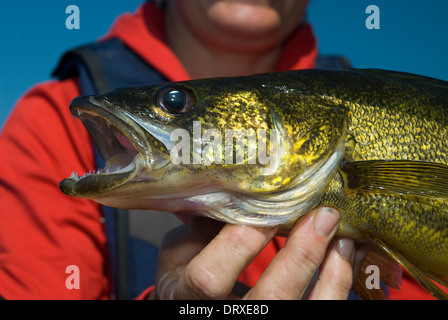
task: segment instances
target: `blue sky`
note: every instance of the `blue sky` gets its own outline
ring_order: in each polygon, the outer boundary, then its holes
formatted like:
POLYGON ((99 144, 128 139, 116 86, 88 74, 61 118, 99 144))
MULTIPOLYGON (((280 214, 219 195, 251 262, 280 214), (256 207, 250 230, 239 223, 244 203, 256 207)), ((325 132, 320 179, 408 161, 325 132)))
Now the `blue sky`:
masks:
MULTIPOLYGON (((313 25, 319 41, 319 47, 322 53, 345 55, 356 68, 379 68, 411 72, 448 80, 448 23, 446 19, 448 8, 448 1, 440 0, 429 0, 425 1, 411 0, 311 0, 307 18, 313 25), (368 5, 376 5, 380 10, 380 30, 368 30, 364 24, 368 16, 365 12, 368 5)), ((69 0, 11 1, 2 0, 0 4, 0 32, 2 43, 0 50, 0 125, 1 127, 18 98, 34 84, 50 79, 50 74, 62 53, 71 48, 93 40, 106 33, 109 27, 119 14, 126 11, 133 11, 144 0, 93 0, 69 0), (73 4, 80 8, 80 30, 68 30, 65 26, 65 21, 68 16, 65 12, 66 7, 73 4)))

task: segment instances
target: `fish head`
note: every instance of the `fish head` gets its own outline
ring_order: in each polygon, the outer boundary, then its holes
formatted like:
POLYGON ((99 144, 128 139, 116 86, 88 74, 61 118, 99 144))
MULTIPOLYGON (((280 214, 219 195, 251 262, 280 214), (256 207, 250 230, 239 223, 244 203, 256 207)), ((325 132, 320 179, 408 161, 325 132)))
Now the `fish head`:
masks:
POLYGON ((232 79, 209 79, 201 81, 193 81, 156 85, 115 89, 109 93, 98 96, 84 96, 75 98, 70 105, 71 114, 80 120, 88 131, 105 163, 105 168, 79 176, 75 174, 60 182, 60 188, 66 195, 93 199, 101 203, 118 207, 141 206, 141 202, 153 202, 157 199, 171 200, 223 189, 247 192, 268 191, 279 187, 272 183, 281 166, 281 159, 275 159, 276 163, 268 163, 270 154, 285 153, 286 149, 281 150, 281 134, 274 135, 275 121, 269 107, 256 90, 249 84, 231 83, 232 79))

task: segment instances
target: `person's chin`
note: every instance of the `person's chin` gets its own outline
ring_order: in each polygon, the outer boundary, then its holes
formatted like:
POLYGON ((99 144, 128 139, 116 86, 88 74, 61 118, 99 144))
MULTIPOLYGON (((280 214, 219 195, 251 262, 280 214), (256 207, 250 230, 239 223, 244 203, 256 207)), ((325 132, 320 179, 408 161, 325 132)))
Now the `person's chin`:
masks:
POLYGON ((279 14, 274 8, 264 5, 257 4, 260 1, 246 1, 236 2, 218 1, 211 6, 208 11, 208 16, 221 31, 230 35, 250 38, 255 37, 262 37, 271 35, 276 32, 281 24, 281 18, 279 14))

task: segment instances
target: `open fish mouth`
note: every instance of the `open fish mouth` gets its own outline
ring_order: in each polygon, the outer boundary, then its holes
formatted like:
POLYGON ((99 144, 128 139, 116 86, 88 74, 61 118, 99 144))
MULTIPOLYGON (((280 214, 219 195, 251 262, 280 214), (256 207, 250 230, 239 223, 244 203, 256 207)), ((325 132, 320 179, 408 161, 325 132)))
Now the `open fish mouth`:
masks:
POLYGON ((125 117, 120 116, 120 110, 115 108, 113 112, 109 110, 107 103, 99 100, 92 96, 75 98, 70 105, 70 110, 73 116, 81 121, 93 139, 105 163, 104 168, 81 174, 77 172, 73 172, 71 176, 61 181, 59 185, 61 191, 68 195, 87 197, 109 191, 123 184, 135 177, 142 167, 143 162, 147 155, 150 146, 145 143, 144 134, 132 120, 125 117))

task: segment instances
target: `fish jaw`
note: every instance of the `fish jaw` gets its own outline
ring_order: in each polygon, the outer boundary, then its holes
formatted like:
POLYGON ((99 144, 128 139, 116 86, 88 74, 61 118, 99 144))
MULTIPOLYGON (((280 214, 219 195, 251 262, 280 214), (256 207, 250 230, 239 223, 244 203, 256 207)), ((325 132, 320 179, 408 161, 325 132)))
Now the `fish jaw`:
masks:
POLYGON ((99 199, 109 194, 113 190, 123 185, 139 176, 143 173, 147 172, 147 168, 153 167, 155 162, 152 156, 152 149, 151 140, 132 119, 124 115, 122 111, 93 96, 75 98, 70 105, 70 110, 74 118, 78 118, 82 122, 94 141, 105 163, 105 168, 85 173, 80 176, 75 172, 69 177, 60 182, 59 187, 63 193, 67 195, 82 198, 99 199))

